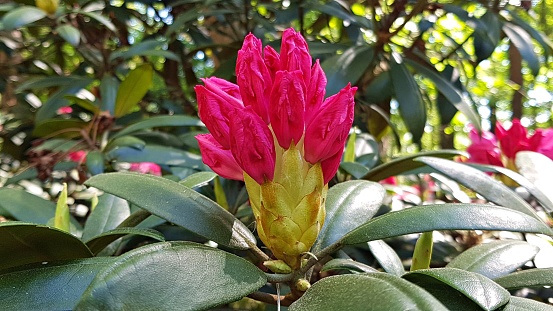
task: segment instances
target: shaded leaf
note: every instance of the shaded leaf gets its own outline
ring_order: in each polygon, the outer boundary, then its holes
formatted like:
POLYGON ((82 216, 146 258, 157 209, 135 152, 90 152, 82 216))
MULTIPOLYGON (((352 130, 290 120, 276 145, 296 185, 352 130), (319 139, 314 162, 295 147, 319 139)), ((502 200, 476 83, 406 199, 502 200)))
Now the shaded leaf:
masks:
POLYGON ((105 232, 85 242, 89 248, 92 253, 96 255, 111 243, 120 238, 129 235, 137 235, 154 239, 162 242, 166 240, 163 235, 157 231, 152 229, 125 228, 117 228, 112 230, 105 232))
POLYGON ((325 311, 345 310, 352 311, 366 311, 368 306, 373 310, 430 310, 434 311, 447 310, 436 298, 421 288, 396 276, 383 273, 371 273, 367 274, 354 274, 334 276, 324 278, 315 283, 304 295, 289 307, 290 311, 312 310, 325 311))
POLYGON ((107 75, 102 78, 100 85, 101 102, 100 109, 103 111, 109 111, 110 115, 114 115, 115 109, 115 105, 118 91, 120 84, 119 80, 112 76, 107 75))
POLYGON ((87 219, 84 228, 82 236, 82 241, 87 241, 98 235, 116 228, 125 219, 130 216, 130 209, 127 201, 108 193, 105 193, 98 198, 98 203, 95 209, 91 213, 87 219))
POLYGON ((71 310, 77 303, 85 290, 99 271, 109 266, 115 259, 107 257, 95 257, 93 258, 79 259, 66 262, 59 262, 52 264, 44 264, 39 267, 0 275, 0 292, 2 292, 1 302, 3 310, 25 310, 29 311, 34 310, 38 311, 45 310, 71 310))
MULTIPOLYGON (((477 273, 470 272, 463 270, 451 268, 436 268, 434 269, 419 270, 405 274, 403 278, 422 287, 431 293, 443 303, 451 302, 451 291, 443 291, 444 286, 449 287, 461 293, 467 298, 471 300, 484 310, 495 310, 509 302, 510 296, 509 292, 489 279, 477 273)), ((462 299, 459 304, 465 303, 462 299)))
POLYGON ((104 172, 104 156, 102 152, 97 150, 89 151, 86 157, 86 164, 88 171, 91 175, 96 175, 100 174, 104 172))
POLYGON ((345 245, 355 244, 413 233, 417 233, 438 230, 488 230, 541 233, 548 235, 552 234, 551 229, 538 219, 528 215, 508 208, 484 204, 434 204, 414 207, 389 213, 373 219, 350 232, 341 241, 345 245))
POLYGON ((124 162, 152 162, 157 164, 175 166, 179 166, 197 169, 203 167, 203 163, 201 160, 201 156, 195 153, 169 147, 153 145, 145 145, 143 149, 138 149, 131 147, 117 147, 109 151, 106 155, 108 161, 114 160, 124 162))
POLYGON ((352 176, 357 179, 361 178, 366 175, 369 171, 369 168, 359 163, 353 162, 343 162, 340 164, 340 168, 342 169, 352 176))
POLYGON ((65 98, 71 101, 75 102, 75 104, 88 111, 93 113, 97 113, 100 112, 100 108, 93 102, 87 99, 84 99, 74 95, 66 95, 65 98))
POLYGON ((513 290, 527 287, 532 288, 536 288, 546 286, 553 286, 553 268, 543 268, 541 269, 533 269, 525 270, 517 272, 494 279, 494 281, 505 288, 509 290, 513 290))
POLYGON ((553 311, 553 306, 531 299, 528 299, 520 297, 512 296, 509 303, 505 305, 502 311, 525 311, 529 310, 536 311, 553 311))
POLYGON ((481 274, 491 279, 494 279, 512 272, 534 258, 539 251, 538 247, 522 241, 495 241, 489 243, 477 245, 465 251, 452 260, 447 266, 449 268, 456 268, 481 274))
POLYGON ((7 31, 22 27, 28 24, 32 23, 45 17, 46 13, 42 10, 36 7, 32 6, 23 6, 12 10, 3 16, 2 20, 3 30, 7 31))
POLYGON ((337 241, 348 232, 354 229, 367 221, 373 217, 379 209, 384 198, 385 192, 384 188, 378 183, 363 181, 347 181, 336 185, 330 188, 327 195, 326 204, 326 215, 325 222, 313 247, 313 251, 316 252, 332 244, 337 241))
POLYGON ((327 82, 326 91, 327 95, 332 95, 337 93, 345 86, 349 83, 355 84, 362 76, 368 68, 372 61, 374 56, 374 50, 372 46, 367 46, 353 46, 348 48, 341 54, 330 57, 321 63, 322 68, 326 74, 327 78, 327 82))
POLYGON ((0 270, 32 263, 74 259, 91 257, 92 255, 89 249, 79 239, 72 235, 63 231, 54 228, 33 224, 18 222, 5 222, 0 224, 0 259, 0 270))
POLYGON ((33 136, 41 137, 52 136, 70 138, 80 137, 81 135, 80 130, 87 126, 87 123, 81 120, 77 119, 50 119, 38 123, 32 132, 33 136))
POLYGON ((123 309, 140 310, 155 310, 161 307, 167 310, 201 310, 237 300, 258 289, 266 283, 265 274, 251 263, 235 255, 199 244, 180 242, 158 243, 139 248, 121 256, 108 268, 99 273, 85 292, 75 310, 119 310, 123 309))
POLYGON ((117 32, 117 28, 115 26, 109 19, 102 15, 94 12, 80 11, 78 12, 80 13, 98 21, 99 23, 104 25, 104 26, 110 30, 115 33, 117 32))
POLYGON ((130 173, 110 173, 93 176, 85 184, 92 186, 125 199, 151 213, 183 227, 202 236, 224 245, 240 249, 246 249, 255 244, 255 238, 246 226, 228 212, 206 197, 189 188, 164 178, 149 175, 130 173))
POLYGON ((466 187, 475 191, 482 195, 488 200, 498 205, 510 208, 534 217, 540 219, 531 206, 523 199, 508 187, 479 170, 461 163, 448 160, 430 157, 420 157, 415 160, 419 161, 437 170, 448 177, 458 182, 466 187))
POLYGON ((393 249, 388 244, 381 240, 368 241, 369 249, 380 265, 385 271, 391 274, 399 276, 403 275, 405 272, 403 264, 401 259, 393 249))
POLYGON ((350 259, 336 258, 338 259, 333 259, 325 263, 320 272, 335 270, 345 270, 357 272, 363 272, 368 273, 375 272, 379 272, 378 270, 372 267, 362 263, 350 259))
POLYGON ((135 149, 140 150, 144 149, 146 142, 141 139, 138 138, 133 136, 121 136, 123 137, 118 137, 110 141, 106 146, 104 150, 108 152, 115 148, 122 147, 130 147, 135 149))
POLYGON ((139 121, 126 127, 112 136, 112 139, 133 133, 139 131, 146 129, 150 129, 156 127, 171 127, 194 126, 204 126, 202 122, 198 118, 185 115, 167 115, 165 116, 157 116, 151 117, 147 119, 139 121))
POLYGON ((426 112, 426 107, 420 93, 420 89, 413 76, 409 71, 402 59, 397 54, 390 60, 390 73, 392 84, 394 88, 394 96, 398 103, 399 111, 409 131, 412 133, 414 142, 419 143, 423 134, 427 119, 426 112))
POLYGON ((62 25, 56 28, 56 32, 66 41, 70 44, 75 47, 79 45, 80 41, 80 34, 79 30, 71 25, 67 24, 62 25))
POLYGON ((528 66, 531 70, 534 76, 538 75, 541 65, 540 61, 534 51, 534 45, 530 36, 523 28, 511 23, 504 23, 502 28, 504 32, 511 41, 512 43, 520 53, 523 58, 527 63, 528 66))

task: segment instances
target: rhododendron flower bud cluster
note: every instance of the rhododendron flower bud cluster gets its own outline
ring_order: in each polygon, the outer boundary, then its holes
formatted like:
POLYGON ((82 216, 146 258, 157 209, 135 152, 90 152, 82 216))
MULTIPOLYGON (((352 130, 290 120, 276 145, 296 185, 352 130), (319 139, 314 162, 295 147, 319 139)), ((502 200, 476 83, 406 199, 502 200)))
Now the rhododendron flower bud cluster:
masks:
POLYGON ((309 251, 317 237, 325 217, 324 203, 329 182, 337 171, 353 120, 355 87, 348 85, 338 93, 325 99, 326 77, 318 62, 313 63, 305 39, 293 29, 288 29, 283 32, 280 54, 269 46, 263 47, 261 41, 252 34, 247 35, 238 55, 236 68, 237 84, 215 77, 203 79, 204 85, 196 86, 199 115, 211 134, 196 135, 204 163, 225 178, 245 181, 253 211, 256 218, 258 234, 277 259, 281 260, 293 268, 298 268, 302 254, 309 251))
POLYGON ((471 155, 469 161, 477 163, 488 164, 499 166, 503 166, 516 171, 514 162, 516 155, 519 151, 532 151, 541 153, 553 159, 553 129, 537 129, 533 135, 529 135, 527 129, 522 125, 518 119, 514 119, 510 128, 506 130, 501 123, 497 122, 495 130, 496 135, 490 132, 483 132, 481 136, 475 129, 471 129, 469 136, 473 143, 467 148, 467 152, 471 155))

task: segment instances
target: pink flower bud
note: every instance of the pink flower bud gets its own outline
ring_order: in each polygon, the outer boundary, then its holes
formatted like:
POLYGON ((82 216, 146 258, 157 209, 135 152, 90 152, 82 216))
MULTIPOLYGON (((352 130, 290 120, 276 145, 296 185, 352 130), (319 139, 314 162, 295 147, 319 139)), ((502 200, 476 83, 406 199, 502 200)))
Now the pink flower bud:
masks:
POLYGON ((262 57, 261 41, 250 33, 245 39, 242 49, 238 52, 238 56, 236 68, 237 82, 245 106, 252 106, 254 110, 263 120, 267 124, 269 123, 268 104, 272 82, 271 76, 262 57))
POLYGON ((68 158, 72 161, 77 163, 81 163, 85 161, 86 159, 87 152, 83 150, 79 150, 79 151, 70 152, 68 155, 68 158))
POLYGON ((307 89, 307 97, 305 111, 305 122, 309 123, 314 113, 318 112, 322 103, 323 103, 327 81, 326 76, 319 63, 317 59, 311 70, 311 79, 307 89))
POLYGON ((318 111, 314 113, 310 123, 306 126, 304 147, 305 153, 305 159, 312 164, 328 159, 343 149, 353 122, 354 110, 354 95, 357 89, 349 84, 338 93, 326 99, 318 111))
POLYGON ((288 28, 283 32, 281 49, 280 54, 280 66, 281 70, 286 70, 290 71, 301 70, 303 74, 304 80, 306 85, 309 85, 310 81, 312 59, 309 53, 307 43, 301 34, 292 28, 288 28))
POLYGON ((497 141, 493 133, 487 131, 483 131, 480 135, 475 128, 472 128, 469 134, 469 137, 473 143, 466 149, 470 156, 469 162, 475 163, 495 165, 498 166, 503 166, 500 150, 497 145, 497 141))
POLYGON ((328 183, 335 175, 338 170, 339 167, 342 159, 343 152, 343 148, 342 148, 335 154, 326 159, 321 162, 321 167, 323 172, 324 184, 328 184, 328 183))
POLYGON ((530 139, 530 144, 533 151, 541 153, 553 160, 553 129, 550 128, 545 130, 541 129, 537 129, 533 136, 530 139))
POLYGON ((256 114, 250 106, 244 109, 236 110, 231 113, 231 119, 234 121, 230 123, 231 137, 231 150, 237 162, 247 174, 255 180, 258 184, 262 184, 267 180, 272 180, 274 176, 276 154, 273 140, 273 136, 267 124, 256 114))
POLYGON ((235 84, 223 79, 215 77, 211 77, 203 79, 202 80, 207 88, 212 91, 217 93, 219 90, 229 95, 237 100, 231 100, 239 106, 243 106, 241 100, 241 96, 240 91, 238 85, 235 84))
POLYGON ((293 72, 279 71, 276 74, 274 84, 272 89, 269 109, 271 125, 277 139, 282 148, 288 149, 293 140, 296 145, 304 134, 305 87, 301 71, 297 70, 293 72))
POLYGON ((237 180, 243 180, 243 171, 234 158, 230 150, 223 148, 211 134, 201 134, 196 136, 202 156, 202 161, 216 173, 225 178, 237 180))
POLYGON ((200 118, 205 124, 213 136, 224 148, 229 149, 229 121, 228 117, 231 110, 242 107, 241 102, 237 99, 226 93, 218 87, 217 81, 212 78, 208 79, 204 79, 206 86, 197 86, 194 88, 197 96, 198 107, 198 111, 200 118))
POLYGON ((274 49, 270 46, 266 46, 264 49, 264 60, 272 78, 274 79, 275 76, 277 71, 281 70, 280 65, 280 57, 276 50, 274 49))
POLYGON ((72 107, 68 106, 65 106, 58 108, 59 109, 55 112, 59 115, 64 114, 71 114, 73 110, 72 107))

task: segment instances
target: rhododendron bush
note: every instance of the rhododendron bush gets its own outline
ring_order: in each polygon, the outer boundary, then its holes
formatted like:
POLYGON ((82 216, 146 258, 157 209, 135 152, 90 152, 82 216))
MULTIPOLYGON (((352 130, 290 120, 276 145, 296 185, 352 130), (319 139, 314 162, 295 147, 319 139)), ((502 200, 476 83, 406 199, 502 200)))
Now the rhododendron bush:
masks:
MULTIPOLYGON (((251 21, 276 13, 249 1, 242 9, 253 11, 231 27, 212 32, 212 37, 232 31, 240 43, 224 49, 221 44, 186 45, 186 39, 202 41, 203 31, 178 32, 182 26, 214 27, 235 2, 219 2, 218 11, 200 10, 203 16, 192 18, 201 2, 187 2, 185 18, 163 19, 183 8, 178 4, 167 12, 152 4, 152 24, 141 31, 146 37, 163 27, 167 41, 148 38, 126 49, 104 50, 97 30, 80 32, 76 26, 92 22, 111 31, 125 7, 111 7, 109 18, 99 15, 97 6, 40 1, 34 6, 23 5, 2 17, 2 30, 52 23, 56 33, 80 54, 85 46, 81 71, 94 73, 95 77, 30 81, 21 90, 53 85, 60 87, 38 105, 22 169, 4 179, 0 192, 0 302, 3 310, 482 310, 553 310, 542 289, 553 285, 551 213, 553 209, 553 129, 527 129, 514 117, 509 128, 498 122, 494 133, 482 131, 479 117, 457 89, 432 66, 390 43, 368 45, 367 18, 356 12, 345 24, 363 28, 356 45, 325 55, 328 44, 308 42, 305 36, 317 38, 317 33, 305 31, 303 15, 298 28, 281 25, 280 17, 270 20, 279 25, 270 33, 251 21), (423 135, 430 121, 417 82, 422 75, 433 82, 442 102, 439 113, 444 123, 452 109, 463 114, 469 124, 471 143, 466 150, 442 149, 425 152, 423 135), (233 66, 217 64, 213 75, 204 59, 234 58, 233 66), (422 152, 406 153, 397 128, 422 152), (376 104, 393 98, 398 109, 394 116, 376 104), (381 119, 388 121, 392 132, 378 130, 381 119), (352 69, 361 58, 365 67, 352 69), (107 67, 95 72, 97 62, 107 67)), ((488 18, 502 18, 504 36, 511 38, 517 19, 507 13, 488 18)), ((412 8, 411 17, 452 7, 412 8)), ((391 23, 378 41, 399 35, 391 23)), ((405 12, 406 3, 388 7, 392 13, 405 12)), ((112 41, 121 43, 136 34, 131 32, 112 41)), ((336 7, 321 4, 321 11, 336 12, 336 7)), ((28 101, 42 100, 28 92, 28 101)), ((28 138, 14 135, 11 142, 28 138)), ((373 19, 383 27, 384 18, 373 19)), ((300 3, 300 11, 312 5, 300 3)))

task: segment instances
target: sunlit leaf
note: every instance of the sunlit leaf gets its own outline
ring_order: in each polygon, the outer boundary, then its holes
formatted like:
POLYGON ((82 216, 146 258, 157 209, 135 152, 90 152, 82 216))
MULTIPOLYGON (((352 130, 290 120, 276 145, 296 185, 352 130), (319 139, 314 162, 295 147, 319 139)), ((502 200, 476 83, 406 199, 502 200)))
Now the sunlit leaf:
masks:
POLYGON ((143 64, 132 70, 120 85, 117 94, 114 111, 114 117, 120 117, 129 113, 133 110, 146 94, 152 83, 153 77, 153 67, 149 64, 143 64))

